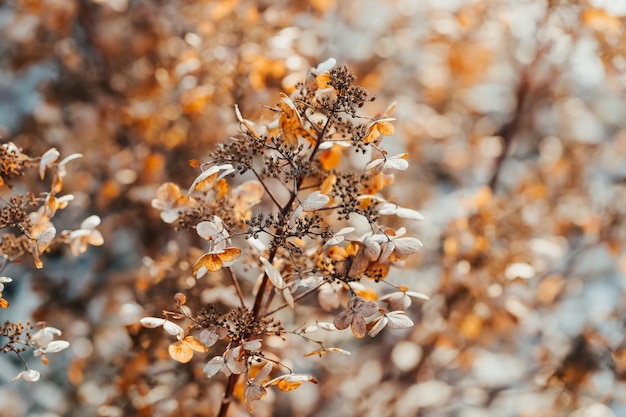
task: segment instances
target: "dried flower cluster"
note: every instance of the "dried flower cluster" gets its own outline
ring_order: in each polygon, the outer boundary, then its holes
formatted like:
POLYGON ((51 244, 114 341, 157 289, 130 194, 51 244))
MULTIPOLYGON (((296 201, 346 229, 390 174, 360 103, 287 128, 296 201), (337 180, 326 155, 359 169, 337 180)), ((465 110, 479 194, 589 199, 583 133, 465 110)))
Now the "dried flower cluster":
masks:
MULTIPOLYGON (((96 228, 100 222, 99 216, 90 216, 82 222, 78 230, 64 230, 58 234, 52 220, 58 210, 65 209, 73 198, 71 194, 61 195, 63 180, 67 176, 66 164, 82 155, 72 154, 59 161, 60 153, 54 148, 49 149, 40 157, 31 157, 23 153, 21 149, 10 141, 0 145, 0 205, 0 228, 3 232, 0 238, 0 257, 3 269, 26 253, 31 255, 37 269, 43 268, 42 254, 51 247, 63 244, 68 245, 73 255, 78 255, 86 251, 88 245, 103 245, 103 237, 96 228), (26 176, 37 168, 41 182, 45 179, 47 172, 51 172, 50 188, 48 192, 36 193, 28 192, 24 194, 17 193, 19 180, 26 176)), ((61 335, 61 331, 53 327, 48 327, 41 323, 38 331, 31 335, 32 325, 28 323, 6 321, 0 328, 0 335, 9 340, 2 340, 1 353, 13 353, 23 360, 25 370, 17 375, 13 380, 22 379, 28 382, 36 382, 40 377, 40 372, 29 368, 26 360, 22 357, 22 353, 32 349, 35 356, 40 356, 43 364, 49 363, 46 354, 58 352, 68 347, 69 343, 63 340, 53 340, 55 336, 61 335)), ((4 285, 13 282, 12 278, 4 276, 0 278, 0 308, 9 308, 9 301, 3 297, 4 285)))
MULTIPOLYGON (((243 397, 249 412, 253 411, 252 402, 264 398, 269 385, 284 391, 295 389, 305 381, 316 382, 312 376, 294 373, 277 350, 265 348, 266 338, 296 336, 309 340, 312 322, 303 322, 291 330, 280 322, 278 313, 290 307, 296 316, 301 303, 308 303, 316 294, 321 308, 335 315, 334 322, 321 325, 327 331, 338 331, 350 327, 355 337, 375 336, 385 328, 408 328, 414 324, 403 310, 410 305, 410 297, 428 298, 399 286, 395 295, 378 298, 377 292, 362 281, 379 282, 385 280, 391 267, 401 267, 406 258, 418 252, 423 245, 417 238, 405 236, 405 228, 394 229, 382 223, 392 215, 419 221, 421 214, 381 197, 381 189, 392 182, 395 174, 408 168, 406 154, 391 156, 381 147, 382 138, 393 134, 392 104, 383 115, 371 118, 359 112, 370 98, 364 89, 355 85, 355 76, 344 66, 336 66, 332 58, 309 72, 305 80, 297 84, 291 95, 282 94, 272 110, 276 118, 271 122, 259 126, 247 119, 235 108, 241 131, 239 135, 218 146, 207 163, 191 162, 202 170, 185 195, 174 183, 164 183, 151 204, 160 211, 163 220, 200 237, 205 251, 194 262, 190 273, 198 280, 208 280, 233 287, 237 295, 234 306, 227 303, 193 303, 201 308, 195 312, 187 305, 187 295, 176 294, 177 311, 164 311, 165 318, 145 317, 140 322, 145 328, 161 327, 176 340, 167 347, 171 358, 182 363, 191 361, 194 353, 212 352, 202 371, 209 379, 220 373, 230 378, 219 415, 224 416, 238 385, 244 386, 243 397), (350 152, 366 155, 371 161, 358 170, 351 169, 349 161, 344 160, 350 152), (229 177, 246 175, 253 177, 234 187, 229 186, 229 177)), ((341 350, 317 342, 316 354, 341 350)))

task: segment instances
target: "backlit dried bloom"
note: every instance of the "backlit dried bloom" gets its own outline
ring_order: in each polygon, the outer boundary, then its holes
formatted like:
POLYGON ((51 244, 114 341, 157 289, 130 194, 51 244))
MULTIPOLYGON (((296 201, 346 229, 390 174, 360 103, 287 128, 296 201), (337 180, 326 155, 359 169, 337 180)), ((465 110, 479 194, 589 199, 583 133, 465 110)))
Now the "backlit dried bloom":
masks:
POLYGON ((32 253, 35 261, 35 266, 39 269, 43 267, 43 263, 40 258, 39 255, 45 251, 49 246, 52 241, 56 235, 56 230, 53 226, 49 226, 49 227, 41 231, 35 235, 31 237, 34 244, 34 249, 32 253))
POLYGON ((317 384, 317 380, 313 377, 309 375, 303 374, 296 374, 292 373, 277 377, 267 382, 264 386, 266 387, 275 385, 280 391, 287 392, 293 390, 297 388, 304 382, 311 382, 317 384))
POLYGON ((379 205, 378 210, 379 214, 384 215, 395 215, 403 219, 420 221, 424 219, 423 215, 417 211, 412 209, 402 207, 395 203, 391 202, 386 202, 379 205))
POLYGON ((199 340, 191 336, 187 336, 183 328, 176 324, 166 319, 153 317, 145 317, 140 320, 140 322, 143 327, 150 328, 163 327, 166 332, 171 335, 176 337, 178 340, 170 344, 168 348, 168 352, 171 358, 181 363, 187 363, 192 359, 194 352, 204 353, 208 351, 208 347, 199 340))
POLYGON ((263 399, 266 396, 267 392, 263 384, 263 380, 267 378, 272 370, 273 366, 271 362, 267 362, 259 372, 253 379, 247 381, 246 386, 244 389, 244 401, 249 412, 252 413, 254 412, 252 402, 254 401, 263 399))
POLYGON ((356 230, 354 227, 345 227, 334 233, 332 238, 327 241, 326 240, 325 246, 331 246, 336 245, 344 241, 346 235, 350 234, 351 233, 356 230))
POLYGON ((55 340, 50 342, 44 347, 42 346, 35 350, 34 356, 44 355, 48 353, 53 353, 60 352, 70 346, 69 342, 62 340, 55 340))
POLYGON ((336 66, 336 58, 329 58, 329 59, 321 63, 314 69, 310 70, 306 81, 306 85, 309 90, 316 93, 316 99, 321 102, 324 100, 333 100, 331 93, 336 93, 336 90, 327 83, 330 79, 330 70, 336 66))
POLYGON ((227 247, 222 250, 218 250, 204 254, 197 260, 193 267, 193 273, 195 277, 199 279, 208 272, 215 272, 220 270, 224 267, 228 267, 235 263, 241 254, 241 250, 234 247, 227 247))
POLYGON ((61 331, 59 329, 52 327, 43 327, 30 337, 30 345, 36 348, 33 355, 36 357, 40 356, 42 363, 47 364, 48 360, 45 354, 52 353, 56 353, 66 349, 69 345, 69 342, 62 340, 54 340, 55 337, 61 335, 61 331))
POLYGON ((55 215, 57 210, 66 208, 69 204, 69 202, 73 200, 74 196, 70 194, 59 197, 56 197, 53 193, 49 193, 46 198, 44 205, 38 210, 42 210, 45 217, 51 218, 55 215))
POLYGON ((220 165, 216 165, 212 166, 201 173, 194 181, 190 187, 188 191, 188 195, 195 191, 205 192, 210 191, 218 180, 235 171, 231 164, 224 164, 220 165))
POLYGON ((44 349, 53 341, 56 336, 60 336, 62 334, 61 330, 54 327, 46 326, 37 331, 36 333, 31 336, 31 341, 35 342, 38 347, 44 349))
POLYGON ((152 200, 152 207, 161 211, 160 215, 163 221, 167 223, 172 223, 178 219, 180 213, 195 205, 195 201, 193 198, 186 196, 182 196, 179 187, 173 183, 167 182, 159 187, 156 198, 152 200))
POLYGON ((411 237, 403 237, 406 232, 406 228, 402 227, 395 231, 388 229, 381 233, 374 234, 368 237, 368 241, 371 247, 375 247, 376 244, 380 245, 380 254, 378 258, 378 263, 383 263, 393 255, 393 259, 403 259, 418 252, 423 246, 421 242, 417 238, 411 237))
POLYGON ((28 214, 29 221, 31 226, 29 232, 29 236, 34 239, 40 235, 43 232, 53 226, 50 216, 49 217, 47 213, 49 212, 45 205, 40 207, 37 211, 32 212, 28 214))
POLYGON ((412 320, 408 317, 404 311, 395 311, 387 312, 383 310, 382 315, 373 321, 374 324, 368 334, 372 337, 376 336, 381 331, 386 327, 392 329, 400 329, 412 327, 414 324, 412 320))
POLYGON ((330 58, 329 58, 325 61, 319 64, 318 65, 312 72, 315 75, 320 75, 325 73, 329 73, 329 72, 332 68, 336 66, 336 59, 332 57, 330 58))
POLYGON ((25 380, 23 381, 31 383, 33 382, 37 382, 40 378, 41 374, 37 371, 32 369, 28 369, 26 370, 21 372, 12 379, 13 383, 19 379, 25 380))
POLYGON ((265 272, 269 279, 279 292, 281 292, 290 307, 294 308, 294 301, 289 286, 285 282, 281 274, 268 260, 263 257, 260 257, 261 262, 263 263, 265 272))
POLYGON ((313 274, 309 275, 300 275, 288 283, 292 286, 291 291, 293 294, 297 289, 301 287, 308 288, 319 288, 324 282, 324 276, 319 274, 313 274))
POLYGON ((46 168, 50 167, 58 158, 60 154, 56 148, 51 148, 43 154, 40 161, 39 170, 40 179, 44 179, 45 173, 46 168))
POLYGON ((319 191, 315 191, 308 195, 305 200, 303 200, 301 204, 303 211, 313 211, 318 210, 324 207, 331 200, 327 195, 323 194, 319 191))
POLYGON ((162 326, 167 333, 174 336, 181 339, 184 335, 184 331, 181 327, 174 323, 168 320, 162 318, 152 317, 145 317, 140 320, 141 326, 148 328, 156 328, 162 326))
POLYGON ((88 245, 97 246, 101 246, 104 242, 103 236, 96 228, 101 222, 100 217, 93 215, 84 220, 81 224, 79 229, 70 232, 68 238, 70 247, 72 254, 76 256, 87 251, 88 245))
POLYGON ((279 119, 279 126, 284 140, 290 145, 295 146, 298 142, 298 138, 304 131, 302 128, 303 122, 299 112, 292 100, 285 94, 281 92, 279 101, 278 103, 282 112, 279 119))
POLYGON ((388 175, 392 174, 398 171, 403 171, 409 168, 409 164, 406 158, 408 158, 408 153, 403 153, 401 154, 393 155, 393 156, 376 159, 367 164, 365 168, 367 170, 371 170, 374 175, 381 173, 388 175))
POLYGON ((334 319, 333 323, 337 329, 342 330, 351 327, 353 333, 356 337, 361 338, 365 336, 366 332, 366 324, 365 319, 373 315, 379 308, 376 302, 370 301, 366 301, 360 297, 352 297, 349 302, 347 309, 339 313, 339 315, 334 319))
POLYGON ((316 323, 308 326, 301 332, 306 333, 308 333, 313 332, 319 330, 331 331, 335 331, 338 330, 333 323, 327 322, 322 322, 316 321, 316 323))
POLYGON ((217 341, 226 337, 228 332, 227 328, 220 326, 212 326, 212 327, 204 329, 200 332, 199 337, 200 342, 204 344, 205 346, 210 347, 214 345, 217 341))
POLYGON ((393 118, 383 118, 385 119, 380 119, 373 122, 368 126, 367 133, 364 139, 364 143, 371 143, 376 142, 381 136, 392 136, 395 131, 393 124, 391 122, 396 120, 393 118))
POLYGON ((200 341, 192 336, 187 336, 169 345, 168 352, 171 358, 181 363, 188 363, 192 359, 194 352, 205 353, 208 351, 208 347, 200 341))
POLYGON ((237 104, 235 104, 235 110, 236 116, 239 121, 244 128, 247 129, 243 132, 250 134, 253 138, 257 138, 257 140, 260 136, 259 134, 254 127, 255 124, 249 120, 243 118, 242 114, 241 113, 237 104))
POLYGON ((340 295, 343 290, 343 287, 341 283, 333 282, 331 283, 325 283, 319 288, 318 295, 318 301, 321 307, 326 311, 330 311, 334 309, 339 307, 340 303, 340 295))
POLYGON ((400 291, 395 292, 387 294, 379 298, 380 301, 387 303, 389 309, 393 311, 396 310, 405 310, 410 307, 412 298, 427 300, 430 298, 426 295, 418 292, 413 291, 409 291, 407 287, 399 287, 400 291))
POLYGON ((229 235, 222 220, 217 216, 213 216, 213 221, 203 221, 197 224, 196 229, 198 235, 210 243, 210 250, 213 251, 222 250, 226 248, 228 243, 229 235))
POLYGON ((221 356, 214 357, 203 367, 203 373, 210 378, 220 372, 225 376, 229 376, 232 374, 243 374, 247 369, 247 363, 241 359, 242 345, 238 345, 237 347, 228 350, 221 356))

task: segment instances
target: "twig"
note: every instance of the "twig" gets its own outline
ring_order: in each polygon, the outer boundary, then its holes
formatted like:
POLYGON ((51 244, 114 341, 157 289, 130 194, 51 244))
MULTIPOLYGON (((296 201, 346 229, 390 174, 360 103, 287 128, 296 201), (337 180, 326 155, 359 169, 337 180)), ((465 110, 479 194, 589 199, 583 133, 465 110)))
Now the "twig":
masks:
POLYGON ((502 137, 504 144, 501 154, 498 157, 490 180, 488 183, 489 188, 494 192, 497 185, 503 164, 518 132, 524 112, 525 103, 529 90, 529 85, 527 76, 527 72, 523 72, 522 76, 516 92, 516 110, 512 119, 503 125, 496 135, 502 137))
POLYGON ((242 307, 245 307, 245 302, 244 297, 237 278, 232 269, 232 267, 227 267, 225 269, 231 280, 236 290, 236 292, 240 300, 242 307))

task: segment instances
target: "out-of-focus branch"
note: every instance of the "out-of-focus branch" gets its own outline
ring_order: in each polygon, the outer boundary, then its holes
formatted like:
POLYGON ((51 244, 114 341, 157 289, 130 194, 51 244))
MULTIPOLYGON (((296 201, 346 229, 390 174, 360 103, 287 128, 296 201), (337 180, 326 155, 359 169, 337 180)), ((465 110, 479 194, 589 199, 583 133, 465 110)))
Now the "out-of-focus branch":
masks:
POLYGON ((502 151, 496 160, 494 169, 490 180, 488 183, 489 188, 494 192, 497 185, 504 161, 505 161, 509 151, 518 132, 525 112, 525 105, 528 95, 530 89, 528 80, 527 71, 523 71, 516 93, 516 109, 512 118, 500 128, 496 135, 502 137, 504 143, 502 151))

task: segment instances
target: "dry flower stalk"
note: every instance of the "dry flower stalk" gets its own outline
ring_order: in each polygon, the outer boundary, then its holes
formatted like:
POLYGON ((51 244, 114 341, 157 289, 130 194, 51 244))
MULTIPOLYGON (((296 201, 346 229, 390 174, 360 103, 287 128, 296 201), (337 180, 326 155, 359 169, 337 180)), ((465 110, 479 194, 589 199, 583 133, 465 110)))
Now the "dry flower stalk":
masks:
POLYGON ((241 134, 219 145, 206 163, 192 162, 202 170, 185 195, 177 185, 167 182, 160 187, 151 205, 160 211, 162 219, 180 229, 195 233, 204 241, 204 253, 195 259, 191 272, 197 280, 228 278, 237 295, 233 305, 218 303, 203 304, 179 293, 175 296, 177 311, 163 311, 164 318, 146 317, 140 321, 144 327, 160 327, 177 339, 168 346, 170 358, 182 363, 191 361, 195 352, 215 351, 202 370, 209 379, 221 374, 229 378, 219 416, 225 416, 235 392, 242 392, 246 407, 252 412, 252 402, 265 397, 267 387, 274 386, 283 391, 295 389, 304 382, 316 382, 312 376, 294 373, 272 349, 264 346, 267 337, 295 335, 318 345, 317 354, 345 351, 311 339, 306 334, 312 326, 289 330, 275 315, 288 307, 296 312, 305 298, 317 293, 320 309, 335 313, 334 325, 317 325, 334 332, 350 327, 356 337, 375 336, 385 328, 408 328, 414 323, 401 311, 410 304, 404 297, 428 298, 398 286, 399 296, 378 299, 376 291, 363 285, 361 281, 382 282, 392 266, 401 267, 405 259, 419 251, 422 245, 418 239, 406 236, 405 227, 395 230, 381 223, 390 216, 421 221, 421 214, 382 198, 380 190, 392 182, 395 174, 408 168, 407 154, 390 156, 380 147, 383 137, 393 135, 393 105, 380 117, 363 116, 360 109, 371 99, 364 89, 355 85, 355 77, 347 68, 330 59, 311 71, 290 96, 283 93, 274 107, 275 121, 260 126, 247 119, 235 108, 241 134), (371 162, 355 169, 342 156, 349 151, 370 155, 371 162), (244 175, 254 177, 231 189, 229 177, 244 175), (356 229, 353 222, 357 217, 367 226, 356 229), (246 271, 238 267, 242 263, 248 266, 246 271))

